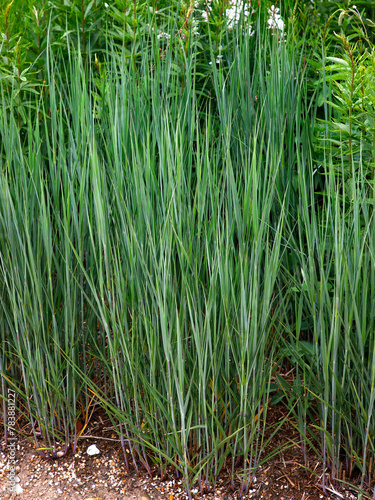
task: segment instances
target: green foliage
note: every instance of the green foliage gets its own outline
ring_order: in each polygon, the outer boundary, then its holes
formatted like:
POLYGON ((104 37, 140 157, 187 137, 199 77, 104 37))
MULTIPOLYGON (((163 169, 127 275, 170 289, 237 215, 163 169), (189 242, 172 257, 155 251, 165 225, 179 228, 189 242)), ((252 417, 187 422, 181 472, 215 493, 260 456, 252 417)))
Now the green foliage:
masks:
MULTIPOLYGON (((128 461, 148 466, 152 458, 163 475, 170 464, 182 474, 188 492, 197 479, 201 488, 215 484, 224 464, 236 474, 241 465, 244 492, 261 461, 267 441, 265 428, 276 341, 281 331, 276 326, 279 302, 273 293, 280 259, 284 211, 282 205, 269 224, 274 203, 280 203, 275 181, 279 169, 277 145, 261 139, 265 126, 254 117, 253 133, 241 128, 234 106, 238 98, 233 91, 223 93, 219 85, 222 72, 214 68, 217 105, 222 117, 199 105, 200 94, 194 94, 197 68, 194 61, 186 65, 185 86, 180 86, 180 73, 174 69, 180 54, 170 51, 162 60, 154 46, 144 53, 143 64, 120 64, 116 50, 99 65, 72 51, 63 75, 59 74, 60 60, 49 52, 47 83, 53 82, 41 96, 29 92, 28 98, 38 113, 29 112, 25 140, 17 123, 17 100, 4 96, 0 134, 2 143, 0 216, 1 226, 1 308, 4 318, 1 359, 3 379, 16 388, 35 424, 43 429, 50 457, 57 453, 56 440, 64 440, 64 450, 77 439, 75 424, 81 407, 88 408, 94 393, 114 422, 121 439, 130 441, 128 461), (23 378, 22 385, 8 367, 12 359, 23 378), (97 376, 95 366, 106 376, 97 376)), ((255 78, 248 66, 245 73, 255 78)))
POLYGON ((235 26, 225 18, 230 1, 213 2, 206 19, 208 3, 114 0, 108 7, 101 1, 18 2, 2 6, 0 137, 0 363, 3 401, 9 386, 16 388, 23 413, 43 430, 45 455, 57 456, 57 441, 74 448, 79 438, 75 421, 99 403, 110 417, 122 443, 126 465, 150 469, 152 461, 164 477, 171 466, 182 475, 188 494, 196 480, 202 491, 216 484, 221 470, 230 471, 233 485, 241 477, 240 495, 248 490, 254 471, 279 449, 272 442, 283 421, 267 430, 269 404, 284 404, 291 422, 298 428, 306 461, 309 446, 329 469, 333 480, 339 479, 343 456, 351 472, 360 470, 362 491, 372 484, 375 385, 374 320, 375 249, 372 192, 374 164, 374 52, 364 14, 347 5, 339 16, 330 2, 284 2, 280 7, 286 22, 285 32, 268 26, 270 2, 263 1, 247 15, 244 5, 235 26), (284 362, 292 379, 282 376, 284 362), (14 15, 21 5, 26 15, 14 15))
MULTIPOLYGON (((375 50, 369 39, 365 25, 358 10, 354 9, 340 11, 339 25, 347 15, 358 20, 357 27, 352 34, 346 36, 343 32, 335 35, 341 46, 341 56, 326 56, 323 72, 324 84, 329 88, 329 94, 325 99, 328 109, 328 115, 319 128, 321 132, 322 141, 323 151, 332 163, 338 175, 343 174, 342 178, 344 182, 342 189, 349 200, 353 200, 353 190, 355 179, 366 179, 368 183, 368 198, 373 199, 373 184, 375 169, 375 125, 374 121, 375 101, 375 50)), ((322 96, 328 92, 323 90, 322 96)))

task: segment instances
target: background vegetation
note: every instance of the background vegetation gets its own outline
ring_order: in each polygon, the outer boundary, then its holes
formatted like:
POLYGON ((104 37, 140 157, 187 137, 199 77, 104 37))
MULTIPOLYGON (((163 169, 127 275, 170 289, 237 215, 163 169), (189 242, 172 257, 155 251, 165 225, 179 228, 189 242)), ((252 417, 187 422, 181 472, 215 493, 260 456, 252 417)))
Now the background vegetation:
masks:
POLYGON ((163 477, 171 467, 183 478, 188 495, 196 481, 202 492, 214 487, 221 471, 241 480, 239 495, 246 494, 257 467, 271 457, 265 453, 283 422, 267 421, 269 405, 284 404, 287 417, 300 432, 302 452, 312 448, 335 481, 356 481, 360 497, 373 487, 375 371, 375 229, 374 225, 375 97, 374 6, 369 2, 285 1, 273 6, 265 0, 256 3, 116 0, 110 3, 83 0, 23 1, 1 2, 0 86, 0 359, 2 414, 7 437, 7 389, 16 389, 19 409, 31 423, 36 444, 45 456, 60 456, 76 444, 84 429, 76 428, 79 417, 87 424, 93 411, 100 405, 112 420, 122 444, 126 466, 150 470, 154 463, 163 477))

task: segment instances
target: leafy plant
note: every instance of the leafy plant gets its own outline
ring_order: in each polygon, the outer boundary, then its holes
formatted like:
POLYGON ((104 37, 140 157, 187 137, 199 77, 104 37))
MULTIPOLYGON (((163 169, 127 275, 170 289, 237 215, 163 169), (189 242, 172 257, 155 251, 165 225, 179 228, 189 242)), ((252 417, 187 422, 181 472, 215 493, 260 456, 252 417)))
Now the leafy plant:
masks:
POLYGON ((366 177, 368 184, 368 196, 370 200, 373 196, 373 183, 375 170, 375 130, 374 126, 375 84, 375 75, 374 70, 375 52, 367 34, 365 25, 358 10, 354 8, 340 11, 339 25, 345 16, 349 16, 358 20, 357 26, 353 33, 347 36, 343 32, 335 36, 340 42, 343 53, 341 57, 327 56, 324 71, 324 80, 331 89, 330 96, 324 99, 332 112, 332 119, 322 121, 324 126, 320 127, 323 138, 323 147, 339 175, 343 172, 343 179, 346 185, 341 188, 349 200, 353 200, 353 183, 356 178, 366 177), (358 169, 361 165, 362 169, 358 177, 358 169), (368 48, 364 47, 363 42, 367 42, 368 48))

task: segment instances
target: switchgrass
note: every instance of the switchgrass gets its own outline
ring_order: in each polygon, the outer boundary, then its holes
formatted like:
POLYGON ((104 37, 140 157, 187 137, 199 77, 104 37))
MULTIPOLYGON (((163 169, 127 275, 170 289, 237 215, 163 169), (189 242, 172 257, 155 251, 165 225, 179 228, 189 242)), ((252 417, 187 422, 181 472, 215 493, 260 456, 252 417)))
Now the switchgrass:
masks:
POLYGON ((126 466, 149 470, 155 463, 163 478, 172 470, 183 479, 189 497, 196 481, 202 492, 214 487, 220 472, 227 471, 241 495, 248 491, 258 466, 279 450, 271 443, 282 422, 268 426, 267 417, 277 368, 285 359, 293 366, 294 385, 276 377, 302 438, 303 450, 312 446, 336 480, 353 477, 355 466, 361 471, 361 488, 371 483, 375 362, 373 349, 374 253, 372 204, 365 195, 369 188, 359 176, 350 204, 328 160, 324 161, 324 193, 318 194, 312 144, 315 109, 307 100, 304 55, 258 26, 256 41, 227 32, 228 48, 224 62, 215 65, 214 43, 211 47, 212 68, 204 86, 193 44, 183 51, 169 50, 151 31, 142 39, 142 57, 129 64, 128 54, 109 45, 103 63, 85 58, 68 43, 67 59, 47 50, 46 87, 19 104, 16 94, 4 88, 0 111, 1 160, 0 185, 0 273, 2 398, 6 400, 7 386, 16 389, 21 407, 30 420, 38 448, 48 456, 59 456, 76 444, 98 403, 106 410, 121 440, 126 466), (346 477, 342 475, 342 451, 347 459, 346 477), (19 126, 20 105, 28 126, 19 126), (83 430, 76 427, 77 418, 85 421, 83 430))
MULTIPOLYGON (((255 120, 253 131, 234 129, 236 96, 231 90, 228 101, 224 86, 217 97, 217 106, 225 112, 221 121, 195 93, 195 60, 186 58, 184 84, 174 69, 172 51, 161 61, 157 45, 147 52, 138 66, 130 65, 113 52, 105 65, 105 84, 94 89, 94 69, 86 71, 80 55, 71 53, 62 70, 50 52, 47 77, 48 93, 33 98, 28 127, 21 136, 11 108, 18 105, 13 99, 3 105, 1 133, 4 145, 2 160, 1 241, 2 310, 4 315, 2 377, 17 390, 29 413, 37 442, 40 430, 47 446, 37 444, 49 456, 57 456, 56 441, 75 447, 78 436, 75 423, 81 412, 86 420, 94 403, 101 402, 109 413, 121 438, 126 464, 149 469, 153 460, 164 476, 170 464, 182 475, 188 493, 197 478, 202 490, 214 486, 221 470, 226 467, 234 478, 240 466, 243 492, 248 489, 254 472, 264 456, 266 417, 279 328, 277 318, 280 305, 274 288, 280 259, 284 213, 282 201, 278 215, 270 215, 278 195, 274 184, 279 171, 279 154, 260 121, 255 120), (8 368, 13 362, 19 372, 11 374, 8 368)), ((214 71, 216 86, 222 77, 214 71)))
MULTIPOLYGON (((300 409, 304 423, 309 420, 313 423, 307 442, 315 435, 315 440, 320 442, 322 459, 333 480, 351 480, 358 472, 361 478, 360 488, 371 485, 374 448, 372 437, 374 422, 373 408, 374 402, 374 317, 371 310, 374 298, 373 208, 366 195, 368 188, 365 175, 358 179, 350 205, 341 191, 342 179, 337 179, 335 168, 330 164, 325 172, 327 187, 324 197, 319 202, 311 189, 302 191, 302 209, 298 224, 298 240, 303 243, 294 255, 301 268, 301 274, 291 292, 301 294, 299 299, 293 298, 308 319, 309 330, 300 319, 297 323, 293 353, 304 379, 296 378, 293 392, 301 404, 300 409), (303 403, 312 397, 317 403, 314 410, 303 403), (298 343, 307 332, 309 332, 308 342, 298 343), (313 207, 321 203, 321 209, 318 213, 313 207), (307 417, 310 412, 315 412, 315 416, 307 417)), ((323 475, 323 489, 327 479, 323 475)), ((301 184, 307 186, 305 179, 301 184)))

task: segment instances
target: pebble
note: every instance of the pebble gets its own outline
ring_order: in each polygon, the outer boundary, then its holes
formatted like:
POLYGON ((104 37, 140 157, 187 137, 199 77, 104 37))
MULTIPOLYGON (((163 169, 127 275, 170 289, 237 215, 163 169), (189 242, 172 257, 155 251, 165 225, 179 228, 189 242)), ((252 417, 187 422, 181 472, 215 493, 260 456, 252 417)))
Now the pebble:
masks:
POLYGON ((100 454, 100 451, 95 444, 94 445, 90 445, 87 449, 87 454, 91 456, 100 454))
POLYGON ((14 492, 17 494, 15 495, 19 495, 23 493, 23 488, 18 484, 17 483, 14 487, 14 492))

